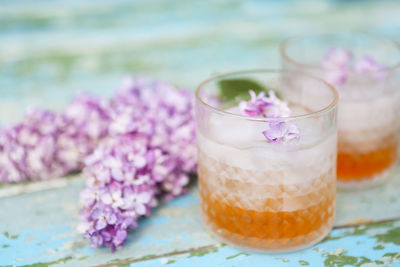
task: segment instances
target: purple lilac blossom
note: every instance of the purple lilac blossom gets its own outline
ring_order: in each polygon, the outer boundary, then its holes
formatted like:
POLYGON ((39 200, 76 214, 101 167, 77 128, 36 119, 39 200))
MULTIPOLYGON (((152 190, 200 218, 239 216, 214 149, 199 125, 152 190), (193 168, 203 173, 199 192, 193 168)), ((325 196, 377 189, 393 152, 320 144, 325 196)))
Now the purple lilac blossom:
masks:
POLYGON ((266 117, 270 118, 277 117, 286 117, 290 115, 290 110, 287 106, 287 104, 276 97, 274 91, 270 90, 267 97, 265 96, 265 92, 261 92, 257 95, 253 90, 250 90, 249 93, 252 99, 248 101, 241 101, 239 104, 239 109, 241 110, 242 114, 247 115, 253 117, 266 117))
POLYGON ((249 90, 249 95, 250 93, 251 99, 248 101, 242 101, 239 103, 239 107, 242 113, 251 117, 264 116, 264 114, 265 110, 273 105, 272 101, 270 101, 270 99, 265 96, 265 92, 260 92, 258 96, 253 90, 249 90))
POLYGON ((167 157, 158 149, 151 148, 151 136, 138 132, 116 136, 104 140, 96 149, 94 153, 86 158, 85 163, 84 173, 87 178, 86 188, 82 190, 80 200, 83 207, 81 212, 82 222, 77 229, 91 240, 92 247, 107 246, 113 251, 120 248, 124 245, 128 231, 137 227, 139 218, 150 213, 151 208, 157 206, 158 183, 162 176, 167 157))
POLYGON ((109 100, 104 99, 88 94, 81 93, 77 95, 61 114, 60 128, 62 129, 57 139, 57 145, 58 149, 57 154, 57 160, 64 163, 66 173, 82 169, 83 165, 82 162, 83 158, 93 152, 100 140, 110 135, 109 134, 109 127, 111 120, 110 115, 111 105, 109 100))
POLYGON ((368 73, 372 73, 374 79, 382 79, 386 77, 386 72, 384 71, 386 67, 376 62, 376 60, 370 56, 367 55, 362 58, 356 62, 354 68, 356 72, 370 74, 368 73))
POLYGON ((332 85, 338 86, 343 85, 347 80, 347 73, 351 67, 351 62, 353 58, 353 54, 349 51, 345 49, 335 48, 331 48, 327 53, 322 62, 322 65, 327 71, 325 78, 328 82, 334 84, 332 85))
POLYGON ((64 174, 62 163, 54 160, 55 155, 57 151, 57 137, 59 130, 57 124, 59 120, 59 116, 55 112, 39 109, 32 109, 26 113, 23 121, 11 127, 1 129, 0 134, 0 181, 5 183, 12 182, 20 182, 32 179, 40 179, 42 180, 56 177, 64 174))
POLYGON ((262 92, 257 95, 254 91, 250 90, 249 93, 252 98, 248 101, 243 101, 239 103, 239 108, 243 114, 252 117, 277 118, 277 120, 270 121, 268 129, 262 132, 265 137, 269 143, 285 143, 294 140, 298 140, 300 137, 300 133, 299 129, 295 124, 282 121, 278 120, 278 118, 288 117, 291 113, 291 111, 285 102, 281 100, 277 97, 273 91, 269 91, 267 98, 264 92, 262 92))
MULTIPOLYGON (((186 191, 185 187, 189 181, 189 174, 195 172, 196 168, 195 127, 194 122, 193 105, 194 97, 192 93, 183 89, 177 89, 170 84, 163 82, 153 80, 143 77, 134 77, 126 79, 114 99, 114 101, 120 103, 119 109, 123 112, 116 116, 118 121, 125 120, 123 117, 138 117, 134 121, 138 123, 144 123, 140 118, 145 114, 156 126, 153 134, 152 145, 161 149, 165 153, 169 155, 169 167, 171 170, 162 183, 161 188, 163 192, 163 197, 169 199, 182 194, 186 191), (125 115, 129 113, 132 115, 125 115)), ((123 131, 124 126, 128 131, 133 126, 121 123, 111 125, 111 130, 119 129, 123 131)))
POLYGON ((167 200, 185 193, 191 174, 195 172, 196 166, 195 130, 193 114, 194 94, 182 89, 177 89, 170 84, 141 77, 125 79, 117 95, 109 101, 89 95, 81 94, 60 114, 44 110, 33 110, 27 114, 22 122, 10 128, 0 129, 0 182, 15 182, 38 179, 46 179, 66 174, 72 171, 79 170, 84 166, 84 173, 87 178, 86 187, 80 194, 82 223, 77 228, 91 240, 92 247, 106 246, 114 250, 120 248, 125 242, 128 231, 137 227, 139 218, 148 215, 151 209, 156 206, 158 197, 167 200))
POLYGON ((324 68, 331 69, 336 69, 347 70, 350 68, 350 64, 353 58, 353 55, 351 51, 345 49, 337 48, 330 48, 324 58, 322 64, 324 68))
POLYGON ((280 121, 273 121, 269 123, 269 129, 264 131, 263 130, 263 134, 267 139, 269 143, 275 143, 288 142, 292 140, 298 140, 300 136, 300 133, 298 128, 296 125, 287 123, 280 121))
POLYGON ((22 180, 23 178, 22 174, 21 174, 13 160, 11 159, 10 150, 10 145, 13 140, 14 139, 10 136, 10 132, 5 129, 1 129, 0 132, 0 181, 4 183, 7 182, 17 182, 22 180))
POLYGON ((21 122, 11 127, 1 129, 0 136, 0 181, 5 183, 12 182, 18 182, 30 180, 43 180, 57 177, 82 169, 82 159, 93 151, 98 142, 103 138, 108 135, 108 126, 110 120, 107 114, 110 107, 106 100, 83 94, 77 96, 71 104, 60 114, 52 111, 40 109, 33 109, 27 112, 21 122))
POLYGON ((137 227, 139 218, 149 214, 151 208, 157 205, 156 197, 168 200, 186 192, 186 187, 190 179, 189 175, 195 171, 196 165, 195 132, 193 113, 193 94, 184 90, 178 90, 169 84, 141 77, 125 79, 119 91, 111 101, 113 107, 110 111, 111 120, 109 129, 111 138, 106 138, 99 146, 94 153, 86 158, 84 172, 88 178, 86 187, 81 194, 81 201, 83 205, 82 214, 83 220, 80 229, 91 241, 93 247, 106 246, 114 250, 120 248, 125 242, 127 231, 137 227), (117 221, 112 220, 108 219, 109 214, 116 214, 117 221), (95 216, 92 214, 96 210, 95 216))
POLYGON ((332 48, 331 47, 322 61, 322 67, 326 70, 325 79, 330 83, 338 87, 343 85, 347 82, 348 78, 349 72, 354 71, 358 73, 369 74, 375 79, 380 80, 386 77, 386 72, 383 71, 387 68, 386 67, 376 62, 374 58, 368 55, 367 55, 360 59, 355 62, 354 66, 351 64, 353 60, 353 54, 349 50, 338 48, 332 48))

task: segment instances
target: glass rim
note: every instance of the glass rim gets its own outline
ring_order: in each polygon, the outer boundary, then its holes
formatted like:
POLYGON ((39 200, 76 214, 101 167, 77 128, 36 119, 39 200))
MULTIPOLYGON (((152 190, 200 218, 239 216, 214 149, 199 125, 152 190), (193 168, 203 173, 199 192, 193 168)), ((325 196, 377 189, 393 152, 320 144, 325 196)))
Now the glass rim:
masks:
POLYGON ((242 70, 223 73, 212 76, 200 83, 195 92, 195 99, 204 106, 209 109, 215 112, 220 114, 238 118, 239 119, 244 119, 254 121, 263 122, 267 122, 279 120, 292 120, 305 119, 310 117, 317 116, 323 114, 328 113, 337 107, 339 96, 337 91, 334 86, 319 78, 302 72, 298 72, 302 75, 318 81, 325 85, 333 94, 333 99, 328 105, 321 109, 309 113, 298 115, 283 117, 266 118, 260 117, 253 117, 230 112, 214 107, 205 102, 200 96, 201 89, 211 82, 223 77, 235 75, 255 73, 281 73, 287 70, 284 69, 250 69, 246 70, 242 70))
MULTIPOLYGON (((389 38, 368 33, 358 32, 343 32, 341 33, 327 33, 315 34, 293 37, 289 38, 283 41, 279 46, 280 54, 283 59, 293 64, 300 66, 316 69, 322 69, 322 66, 318 65, 305 63, 297 61, 292 57, 288 55, 287 51, 287 47, 291 44, 295 43, 300 40, 303 40, 311 38, 315 38, 332 37, 337 39, 341 39, 343 35, 352 35, 363 36, 372 39, 385 42, 393 46, 398 51, 400 55, 400 44, 393 40, 389 38)), ((400 67, 400 56, 398 61, 394 64, 381 70, 372 71, 372 73, 389 72, 400 67)), ((351 73, 357 73, 353 70, 347 71, 351 73)))

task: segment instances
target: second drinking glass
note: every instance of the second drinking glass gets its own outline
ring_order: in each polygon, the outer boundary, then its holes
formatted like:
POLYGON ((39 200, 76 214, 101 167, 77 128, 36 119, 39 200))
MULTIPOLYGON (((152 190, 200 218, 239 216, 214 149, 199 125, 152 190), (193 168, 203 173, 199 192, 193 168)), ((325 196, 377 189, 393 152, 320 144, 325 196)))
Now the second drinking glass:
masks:
MULTIPOLYGON (((285 42, 281 45, 281 52, 283 67, 289 72, 296 72, 300 70, 325 80, 335 86, 339 93, 338 126, 338 165, 337 169, 338 187, 346 189, 364 188, 380 184, 390 177, 396 165, 397 157, 398 132, 399 128, 398 117, 400 84, 399 77, 400 52, 397 45, 391 41, 363 34, 351 33, 352 34, 323 35, 292 39, 285 42)), ((302 77, 293 76, 295 80, 301 81, 302 77)))

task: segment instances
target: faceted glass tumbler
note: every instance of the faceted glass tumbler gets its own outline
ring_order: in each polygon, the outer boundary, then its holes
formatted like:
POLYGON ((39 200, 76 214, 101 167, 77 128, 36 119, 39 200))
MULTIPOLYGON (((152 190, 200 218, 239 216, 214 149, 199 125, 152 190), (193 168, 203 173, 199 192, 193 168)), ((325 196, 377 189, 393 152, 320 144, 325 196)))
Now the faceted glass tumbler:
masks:
POLYGON ((334 85, 339 94, 338 123, 338 162, 337 171, 338 187, 342 189, 360 189, 374 186, 383 183, 387 178, 391 177, 397 163, 398 153, 399 110, 400 62, 400 49, 393 41, 359 33, 343 34, 334 35, 320 35, 290 39, 282 43, 280 48, 283 68, 290 72, 302 71, 323 79, 327 79, 335 74, 335 70, 328 70, 322 67, 322 62, 328 51, 333 48, 345 49, 353 54, 353 66, 358 59, 368 56, 385 67, 385 68, 365 73, 353 70, 347 71, 346 80, 342 85, 334 85))
POLYGON ((282 252, 298 250, 313 245, 325 237, 331 229, 334 221, 336 186, 337 129, 336 124, 337 94, 334 88, 323 81, 304 74, 298 73, 303 79, 299 82, 292 79, 293 73, 269 70, 252 70, 221 75, 205 80, 197 89, 195 106, 198 150, 198 178, 202 220, 205 227, 219 239, 233 246, 247 250, 265 252, 282 252), (268 143, 262 133, 272 119, 267 118, 250 117, 231 112, 232 108, 237 107, 239 101, 249 98, 248 89, 273 90, 279 98, 287 102, 292 111, 291 117, 276 118, 272 120, 295 124, 300 129, 300 138, 294 143, 268 143))

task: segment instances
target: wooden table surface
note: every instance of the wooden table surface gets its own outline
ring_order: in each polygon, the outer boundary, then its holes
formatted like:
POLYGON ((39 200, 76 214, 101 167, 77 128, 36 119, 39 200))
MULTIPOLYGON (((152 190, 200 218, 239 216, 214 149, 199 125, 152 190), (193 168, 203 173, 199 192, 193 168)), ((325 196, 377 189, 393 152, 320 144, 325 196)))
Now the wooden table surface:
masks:
MULTIPOLYGON (((154 0, 142 1, 108 0, 8 1, 0 0, 0 124, 7 124, 19 120, 27 107, 36 105, 61 110, 78 91, 91 91, 106 96, 111 95, 121 79, 128 74, 143 74, 167 80, 193 90, 197 84, 212 74, 240 69, 261 67, 268 68, 279 67, 278 43, 287 37, 318 32, 331 32, 348 30, 369 31, 400 40, 400 1, 212 1, 154 0)), ((253 266, 400 266, 400 170, 396 176, 385 185, 370 190, 357 192, 338 192, 335 228, 327 239, 311 248, 292 253, 268 255, 241 251, 220 243, 205 231, 200 222, 197 189, 194 185, 189 194, 174 200, 156 209, 151 217, 142 220, 137 231, 130 232, 126 247, 114 253, 104 249, 90 249, 88 243, 75 231, 78 220, 78 195, 84 184, 84 177, 79 175, 42 182, 35 182, 17 185, 0 185, 0 266, 253 266)))

